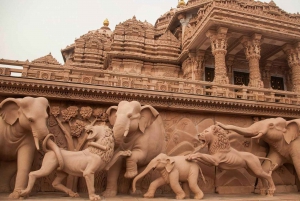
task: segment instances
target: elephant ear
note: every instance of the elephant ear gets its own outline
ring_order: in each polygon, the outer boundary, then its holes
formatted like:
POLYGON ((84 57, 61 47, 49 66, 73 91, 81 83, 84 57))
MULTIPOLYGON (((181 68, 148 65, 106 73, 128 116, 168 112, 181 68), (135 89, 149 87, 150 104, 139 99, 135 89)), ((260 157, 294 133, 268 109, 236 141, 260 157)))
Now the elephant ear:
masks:
POLYGON ((4 100, 0 103, 0 115, 4 121, 10 125, 12 125, 16 122, 19 117, 18 111, 19 109, 19 100, 17 99, 12 98, 8 98, 4 100))
POLYGON ((284 132, 284 137, 285 141, 289 144, 299 136, 299 131, 300 121, 298 120, 290 120, 292 121, 288 121, 287 124, 286 128, 286 132, 284 132))
POLYGON ((141 108, 141 114, 139 122, 139 128, 143 134, 145 131, 145 129, 153 123, 159 114, 158 111, 151 106, 150 105, 146 105, 142 107, 141 108))
POLYGON ((113 126, 115 124, 116 118, 116 114, 118 107, 119 106, 112 106, 108 108, 106 112, 108 115, 108 119, 111 125, 113 126))
POLYGON ((175 163, 174 159, 170 158, 171 159, 167 159, 167 161, 166 168, 165 166, 167 172, 169 173, 173 170, 175 163))

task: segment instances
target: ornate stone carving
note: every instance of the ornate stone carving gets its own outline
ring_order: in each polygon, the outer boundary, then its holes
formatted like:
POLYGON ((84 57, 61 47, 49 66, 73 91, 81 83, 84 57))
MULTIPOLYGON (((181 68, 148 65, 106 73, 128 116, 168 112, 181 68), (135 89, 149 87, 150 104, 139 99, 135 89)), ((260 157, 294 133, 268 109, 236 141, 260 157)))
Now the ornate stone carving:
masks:
POLYGON ((288 63, 291 69, 292 73, 292 77, 293 91, 299 93, 300 93, 300 41, 293 46, 289 44, 285 45, 283 48, 284 51, 287 56, 288 63))
POLYGON ((243 44, 246 57, 246 58, 249 62, 249 70, 250 74, 249 77, 250 81, 249 82, 249 86, 258 88, 262 88, 264 87, 263 83, 261 79, 261 76, 259 64, 261 47, 261 39, 262 35, 258 34, 253 34, 251 38, 244 35, 241 39, 241 43, 243 44))
POLYGON ((210 38, 212 52, 215 58, 215 75, 213 83, 214 82, 215 82, 219 84, 227 84, 229 83, 229 79, 228 79, 226 67, 225 58, 227 51, 227 34, 228 28, 222 27, 220 27, 217 31, 217 32, 210 30, 206 33, 206 36, 210 38))

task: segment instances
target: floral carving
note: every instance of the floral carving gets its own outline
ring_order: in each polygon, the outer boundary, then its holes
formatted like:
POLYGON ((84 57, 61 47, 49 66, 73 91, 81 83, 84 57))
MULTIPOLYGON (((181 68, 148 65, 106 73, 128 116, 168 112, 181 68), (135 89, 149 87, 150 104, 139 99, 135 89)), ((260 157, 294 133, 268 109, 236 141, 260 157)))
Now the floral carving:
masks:
POLYGON ((77 138, 81 136, 82 132, 84 129, 86 125, 86 123, 80 120, 76 120, 74 124, 70 126, 71 131, 71 135, 74 137, 78 137, 77 138))
POLYGON ((91 107, 81 107, 80 111, 80 115, 84 118, 82 119, 89 119, 91 117, 92 113, 92 111, 93 111, 91 107))

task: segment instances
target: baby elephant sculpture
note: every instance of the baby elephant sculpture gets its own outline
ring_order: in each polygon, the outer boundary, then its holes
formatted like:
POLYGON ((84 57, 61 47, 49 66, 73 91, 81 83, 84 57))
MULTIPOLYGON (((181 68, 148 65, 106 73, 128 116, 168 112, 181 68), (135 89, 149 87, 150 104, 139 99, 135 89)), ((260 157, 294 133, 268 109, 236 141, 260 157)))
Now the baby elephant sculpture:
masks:
MULTIPOLYGON (((189 187, 195 195, 194 198, 199 200, 203 198, 204 195, 197 183, 200 168, 196 162, 192 162, 186 161, 186 156, 177 156, 171 157, 166 155, 162 153, 153 159, 151 161, 147 166, 143 172, 142 172, 134 178, 132 186, 134 193, 136 190, 136 182, 141 178, 145 176, 149 171, 153 169, 157 169, 161 173, 161 177, 155 180, 151 183, 147 192, 144 196, 146 198, 153 198, 157 188, 165 184, 169 184, 176 195, 176 199, 184 199, 185 197, 189 197, 189 187), (183 190, 178 181, 183 182, 183 190)), ((202 176, 203 181, 205 181, 203 175, 202 176)))
MULTIPOLYGON (((125 151, 113 157, 114 149, 114 139, 112 130, 106 126, 86 126, 86 131, 88 135, 87 140, 94 140, 93 142, 89 142, 88 148, 82 151, 75 152, 63 150, 60 150, 65 163, 62 170, 57 170, 56 178, 54 180, 52 184, 55 189, 62 191, 66 193, 72 197, 79 197, 79 195, 68 188, 61 183, 68 174, 76 176, 81 176, 85 177, 86 182, 88 190, 90 200, 101 200, 100 196, 95 194, 94 181, 94 176, 95 172, 99 170, 108 169, 121 155, 126 156, 131 156, 131 151, 125 151)), ((37 178, 43 177, 49 175, 51 172, 59 167, 59 164, 56 156, 53 151, 48 151, 48 149, 44 157, 41 169, 30 173, 28 185, 26 189, 21 191, 21 196, 27 197, 31 191, 35 182, 37 178)))
POLYGON ((263 189, 261 189, 261 194, 266 194, 266 190, 269 196, 273 195, 275 190, 275 186, 271 176, 272 172, 277 165, 272 163, 273 162, 266 158, 256 156, 251 153, 238 151, 231 147, 228 137, 225 130, 218 126, 213 125, 203 131, 202 133, 198 134, 198 138, 201 144, 200 147, 202 148, 208 145, 209 154, 195 153, 187 156, 187 161, 196 160, 204 164, 211 166, 217 166, 225 170, 244 168, 252 175, 260 178, 263 182, 263 189), (259 159, 269 160, 271 162, 271 167, 269 172, 267 173, 263 170, 259 159))

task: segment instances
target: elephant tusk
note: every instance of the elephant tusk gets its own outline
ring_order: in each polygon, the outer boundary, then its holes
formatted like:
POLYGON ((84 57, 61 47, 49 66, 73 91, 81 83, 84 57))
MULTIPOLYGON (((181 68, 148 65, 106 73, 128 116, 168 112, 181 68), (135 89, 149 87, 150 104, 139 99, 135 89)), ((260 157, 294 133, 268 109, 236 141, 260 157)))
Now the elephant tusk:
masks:
POLYGON ((263 136, 263 133, 261 131, 259 134, 251 138, 253 139, 257 139, 263 136))
POLYGON ((127 129, 124 134, 124 138, 125 137, 127 136, 129 131, 127 129))
POLYGON ((39 139, 36 137, 34 137, 35 147, 36 145, 37 150, 40 150, 39 143, 39 139))

